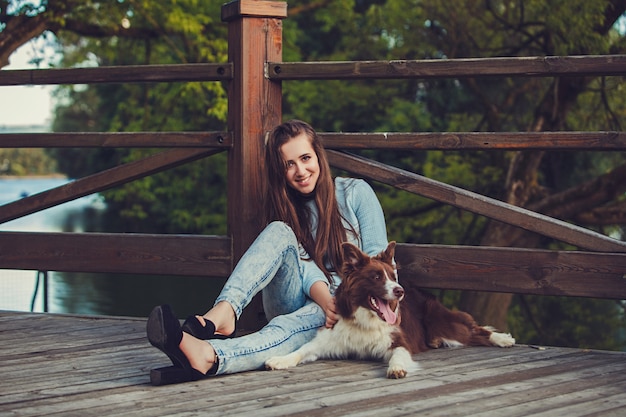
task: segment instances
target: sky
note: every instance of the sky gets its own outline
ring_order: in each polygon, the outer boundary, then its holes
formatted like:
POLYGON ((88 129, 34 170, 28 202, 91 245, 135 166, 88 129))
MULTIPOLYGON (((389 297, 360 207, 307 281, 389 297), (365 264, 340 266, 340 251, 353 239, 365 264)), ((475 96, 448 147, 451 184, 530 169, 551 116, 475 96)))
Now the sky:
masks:
MULTIPOLYGON (((0 128, 7 127, 26 126, 47 124, 50 122, 53 108, 53 102, 51 96, 52 90, 56 87, 51 85, 38 86, 0 86, 0 128)), ((10 57, 10 65, 3 67, 2 70, 35 69, 37 65, 29 64, 29 60, 41 54, 38 49, 34 45, 29 43, 24 45, 13 53, 10 57)))

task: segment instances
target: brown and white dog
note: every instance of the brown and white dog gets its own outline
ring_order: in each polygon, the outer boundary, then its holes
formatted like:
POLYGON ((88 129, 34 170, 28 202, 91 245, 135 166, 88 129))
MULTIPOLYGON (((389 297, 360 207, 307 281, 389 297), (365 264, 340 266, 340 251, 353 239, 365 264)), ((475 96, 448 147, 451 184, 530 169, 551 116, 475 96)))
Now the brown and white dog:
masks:
POLYGON ((447 309, 431 295, 412 287, 403 288, 397 281, 397 276, 393 261, 396 243, 391 241, 386 250, 374 257, 370 257, 350 243, 343 243, 344 261, 342 269, 342 281, 335 294, 337 312, 340 318, 333 328, 324 328, 317 333, 314 339, 288 355, 270 358, 265 363, 267 369, 284 369, 319 359, 373 359, 388 362, 387 378, 404 378, 409 371, 419 369, 419 365, 413 360, 411 355, 433 348, 464 346, 490 346, 509 347, 514 345, 515 339, 509 334, 499 333, 488 327, 478 326, 469 314, 447 309))

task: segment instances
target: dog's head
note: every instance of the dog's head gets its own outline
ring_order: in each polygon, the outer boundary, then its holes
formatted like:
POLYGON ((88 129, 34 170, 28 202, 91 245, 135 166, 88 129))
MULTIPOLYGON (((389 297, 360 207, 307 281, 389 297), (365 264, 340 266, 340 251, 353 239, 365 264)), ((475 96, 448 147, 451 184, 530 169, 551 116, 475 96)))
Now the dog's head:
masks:
POLYGON ((342 244, 343 254, 342 281, 336 292, 336 304, 338 312, 343 318, 353 318, 356 311, 359 307, 369 310, 371 314, 390 324, 395 324, 398 319, 399 303, 404 296, 404 289, 398 284, 396 272, 393 262, 396 243, 391 241, 387 248, 382 252, 374 257, 370 257, 353 244, 347 243, 342 244))

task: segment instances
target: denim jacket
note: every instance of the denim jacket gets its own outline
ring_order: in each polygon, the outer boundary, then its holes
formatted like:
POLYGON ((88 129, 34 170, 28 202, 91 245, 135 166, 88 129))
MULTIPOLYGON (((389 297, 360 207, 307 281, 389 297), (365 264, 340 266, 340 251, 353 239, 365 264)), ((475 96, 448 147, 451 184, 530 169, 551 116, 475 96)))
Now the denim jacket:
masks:
MULTIPOLYGON (((376 255, 385 249, 388 243, 384 214, 377 197, 370 185, 362 179, 336 177, 335 182, 336 196, 340 213, 350 225, 346 225, 348 241, 354 244, 370 256, 376 255), (352 235, 352 228, 356 232, 357 236, 352 235)), ((324 274, 314 262, 310 260, 304 249, 300 248, 303 259, 309 259, 302 262, 300 273, 305 291, 310 297, 310 289, 313 284, 318 281, 328 282, 324 274)), ((311 218, 313 231, 317 229, 317 208, 312 200, 309 204, 313 214, 311 218)), ((332 273, 333 283, 330 289, 332 295, 341 280, 337 273, 332 273)))

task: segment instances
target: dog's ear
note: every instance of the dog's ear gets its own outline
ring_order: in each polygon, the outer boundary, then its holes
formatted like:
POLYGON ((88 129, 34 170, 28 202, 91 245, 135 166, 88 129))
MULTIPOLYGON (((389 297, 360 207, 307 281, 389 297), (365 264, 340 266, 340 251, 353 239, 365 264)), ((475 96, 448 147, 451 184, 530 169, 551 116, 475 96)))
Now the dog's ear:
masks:
POLYGON ((342 243, 343 257, 343 267, 344 275, 347 275, 348 273, 361 268, 366 265, 369 261, 369 257, 356 246, 348 242, 342 243))
POLYGON ((390 243, 389 241, 387 248, 378 255, 377 254, 377 258, 386 263, 390 265, 394 264, 393 263, 393 259, 395 254, 396 241, 391 241, 390 243))

